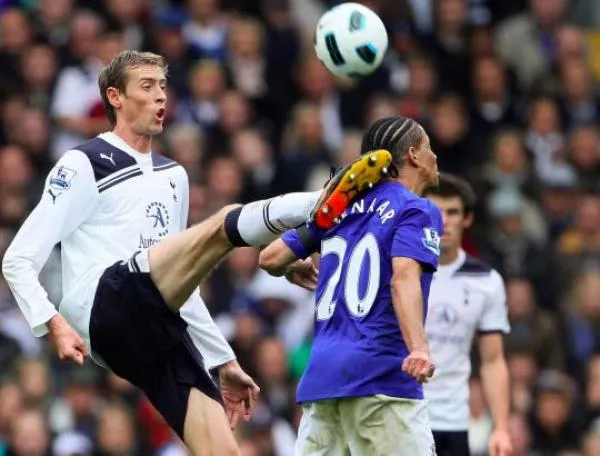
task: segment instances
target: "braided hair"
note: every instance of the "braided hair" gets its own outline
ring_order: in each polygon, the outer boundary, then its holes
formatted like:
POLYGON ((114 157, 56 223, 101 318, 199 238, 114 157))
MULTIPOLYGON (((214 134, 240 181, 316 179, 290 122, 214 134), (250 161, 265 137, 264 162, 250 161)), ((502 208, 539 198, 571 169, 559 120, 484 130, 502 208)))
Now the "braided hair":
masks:
POLYGON ((381 149, 388 150, 392 155, 392 165, 395 174, 403 165, 404 159, 404 155, 410 147, 417 147, 422 139, 424 134, 424 130, 419 123, 412 119, 400 116, 394 116, 380 119, 373 123, 363 137, 361 148, 361 155, 371 151, 381 149))

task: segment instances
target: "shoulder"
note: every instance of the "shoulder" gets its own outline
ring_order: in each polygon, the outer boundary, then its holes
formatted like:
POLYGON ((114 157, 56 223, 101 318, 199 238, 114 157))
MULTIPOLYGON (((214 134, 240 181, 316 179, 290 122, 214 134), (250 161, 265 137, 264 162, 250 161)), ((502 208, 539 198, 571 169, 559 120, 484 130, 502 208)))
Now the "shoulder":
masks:
POLYGON ((153 169, 155 172, 160 171, 164 171, 169 169, 178 167, 185 172, 183 168, 178 162, 163 155, 158 153, 152 152, 152 157, 153 169))
POLYGON ((467 256, 463 264, 459 267, 455 273, 455 276, 470 276, 491 277, 494 271, 499 275, 489 264, 477 258, 467 255, 467 256))
POLYGON ((441 213, 438 207, 431 201, 429 199, 416 196, 406 198, 403 208, 401 217, 412 217, 416 216, 425 219, 438 230, 441 229, 441 213))
POLYGON ((75 147, 75 149, 86 156, 93 170, 96 182, 103 181, 110 176, 117 175, 126 175, 133 174, 137 175, 142 173, 135 159, 130 155, 109 143, 100 137, 95 137, 75 147))

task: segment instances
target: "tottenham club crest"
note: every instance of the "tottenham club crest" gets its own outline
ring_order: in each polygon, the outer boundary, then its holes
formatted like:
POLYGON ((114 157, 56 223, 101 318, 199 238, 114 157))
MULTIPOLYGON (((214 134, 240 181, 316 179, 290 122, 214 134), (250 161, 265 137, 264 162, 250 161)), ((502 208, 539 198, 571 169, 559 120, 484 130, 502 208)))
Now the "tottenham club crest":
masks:
POLYGON ((146 210, 146 217, 152 224, 152 228, 158 230, 157 236, 161 238, 167 235, 169 230, 170 218, 168 211, 166 207, 162 202, 154 202, 150 203, 146 210))

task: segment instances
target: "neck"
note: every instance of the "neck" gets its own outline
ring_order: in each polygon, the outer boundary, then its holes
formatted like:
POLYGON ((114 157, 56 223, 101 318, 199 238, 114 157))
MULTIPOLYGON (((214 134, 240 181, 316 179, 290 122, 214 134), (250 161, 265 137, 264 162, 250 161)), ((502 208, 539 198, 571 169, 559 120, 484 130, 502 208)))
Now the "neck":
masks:
POLYGON ((402 168, 399 172, 398 178, 393 179, 400 183, 409 190, 417 195, 422 196, 423 193, 429 186, 428 182, 422 178, 417 172, 412 172, 411 173, 412 169, 402 168))
POLYGON ((137 134, 131 130, 131 128, 125 125, 121 125, 117 124, 113 130, 113 133, 120 137, 124 142, 137 151, 141 153, 149 153, 151 150, 151 136, 137 134))
POLYGON ((439 264, 441 265, 445 265, 450 264, 456 260, 458 258, 460 250, 459 248, 454 248, 456 249, 452 249, 448 250, 444 249, 441 252, 439 259, 439 264))

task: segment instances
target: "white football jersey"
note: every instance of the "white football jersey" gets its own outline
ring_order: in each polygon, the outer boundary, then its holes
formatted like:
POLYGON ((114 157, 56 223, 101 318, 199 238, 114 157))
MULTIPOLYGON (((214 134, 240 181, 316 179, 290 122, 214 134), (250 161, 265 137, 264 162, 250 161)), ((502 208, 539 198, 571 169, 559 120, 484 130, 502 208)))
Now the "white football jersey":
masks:
POLYGON ((475 333, 503 332, 508 333, 510 329, 508 319, 504 283, 500 274, 482 261, 468 256, 461 250, 456 261, 448 265, 440 265, 433 277, 428 304, 428 312, 425 326, 429 342, 431 356, 436 368, 434 376, 424 387, 424 394, 429 403, 431 427, 435 431, 467 431, 469 423, 469 386, 468 381, 471 371, 470 357, 472 344, 475 333))
MULTIPOLYGON (((6 253, 3 263, 3 271, 9 285, 34 334, 43 336, 47 331, 46 322, 57 312, 39 282, 38 276, 53 247, 60 242, 61 248, 63 297, 60 304, 60 312, 81 335, 89 346, 89 319, 99 278, 106 268, 118 261, 127 260, 137 250, 146 249, 168 236, 185 229, 187 224, 189 189, 187 174, 178 163, 155 153, 140 153, 129 146, 114 133, 104 133, 64 154, 49 174, 40 202, 24 223, 6 253)), ((197 291, 180 310, 195 344, 204 357, 209 369, 234 358, 233 352, 213 321, 197 291)))

